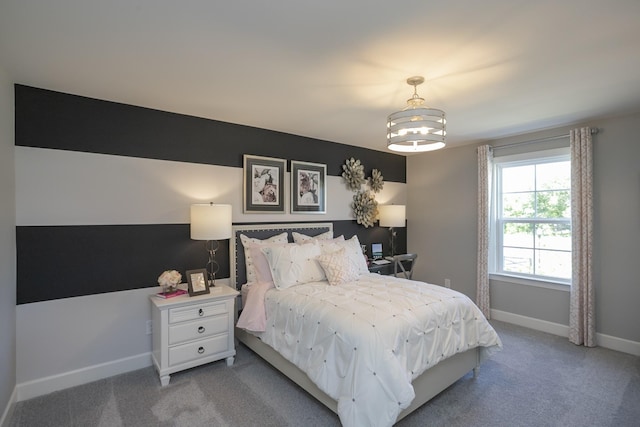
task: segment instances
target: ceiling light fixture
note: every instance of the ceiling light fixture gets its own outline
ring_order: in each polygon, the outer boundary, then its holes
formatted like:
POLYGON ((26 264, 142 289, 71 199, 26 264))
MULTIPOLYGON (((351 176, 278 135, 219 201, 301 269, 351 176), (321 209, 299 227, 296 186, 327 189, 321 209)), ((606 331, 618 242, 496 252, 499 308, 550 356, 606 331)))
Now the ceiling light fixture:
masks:
POLYGON ((393 151, 404 152, 420 152, 436 150, 445 147, 446 125, 446 120, 444 111, 437 109, 426 107, 423 99, 417 93, 417 85, 424 83, 424 79, 421 75, 407 78, 407 84, 414 86, 414 94, 407 102, 407 107, 402 110, 388 115, 387 134, 388 148, 393 151))

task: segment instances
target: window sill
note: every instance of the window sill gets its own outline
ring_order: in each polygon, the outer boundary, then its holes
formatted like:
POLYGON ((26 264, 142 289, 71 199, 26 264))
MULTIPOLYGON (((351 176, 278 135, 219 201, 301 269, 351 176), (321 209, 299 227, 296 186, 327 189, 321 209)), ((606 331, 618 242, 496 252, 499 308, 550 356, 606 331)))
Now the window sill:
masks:
POLYGON ((490 274, 489 277, 492 280, 502 281, 503 282, 537 287, 557 290, 569 292, 571 288, 570 284, 560 283, 551 281, 547 281, 538 279, 530 279, 517 276, 513 276, 504 274, 490 274))

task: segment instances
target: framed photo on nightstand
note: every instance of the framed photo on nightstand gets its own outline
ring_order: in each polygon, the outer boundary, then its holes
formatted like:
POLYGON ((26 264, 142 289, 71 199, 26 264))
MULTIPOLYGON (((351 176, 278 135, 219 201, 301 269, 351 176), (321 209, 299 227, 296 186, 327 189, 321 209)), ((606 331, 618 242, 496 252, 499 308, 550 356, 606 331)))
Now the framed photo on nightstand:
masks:
POLYGON ((382 259, 383 257, 383 250, 382 243, 373 243, 371 244, 372 250, 372 258, 375 260, 382 259))
POLYGON ((209 284, 207 278, 208 273, 206 269, 198 269, 196 270, 190 270, 186 271, 186 274, 188 282, 188 291, 190 296, 206 294, 210 293, 209 284))

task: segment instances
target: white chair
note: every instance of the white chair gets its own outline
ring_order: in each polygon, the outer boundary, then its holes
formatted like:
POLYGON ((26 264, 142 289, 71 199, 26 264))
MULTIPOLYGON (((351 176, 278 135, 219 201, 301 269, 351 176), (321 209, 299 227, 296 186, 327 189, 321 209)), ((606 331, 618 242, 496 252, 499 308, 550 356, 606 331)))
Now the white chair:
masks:
POLYGON ((417 258, 417 254, 403 254, 401 255, 396 255, 389 258, 394 264, 394 276, 398 277, 399 271, 407 280, 412 278, 413 269, 417 258))

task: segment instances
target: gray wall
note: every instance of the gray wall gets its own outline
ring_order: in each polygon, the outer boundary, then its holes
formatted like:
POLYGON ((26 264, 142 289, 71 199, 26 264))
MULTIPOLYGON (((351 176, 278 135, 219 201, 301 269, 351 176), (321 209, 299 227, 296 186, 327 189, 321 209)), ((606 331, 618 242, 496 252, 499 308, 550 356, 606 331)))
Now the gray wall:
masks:
MULTIPOLYGON (((599 120, 579 125, 597 127, 602 130, 594 139, 594 280, 596 288, 596 328, 599 333, 640 343, 640 310, 636 309, 640 298, 640 276, 637 270, 640 256, 640 113, 599 120)), ((408 159, 408 219, 412 231, 408 238, 408 250, 418 252, 420 261, 416 267, 417 278, 443 285, 445 277, 451 279, 452 287, 475 299, 477 226, 476 186, 477 182, 476 144, 413 156, 408 159)), ((493 281, 491 285, 492 309, 563 325, 568 325, 569 292, 493 281)), ((569 127, 488 142, 491 146, 568 133, 569 127)))
POLYGON ((407 164, 407 197, 410 202, 407 207, 407 219, 411 232, 407 237, 408 251, 419 254, 414 274, 417 279, 443 285, 445 277, 451 280, 451 287, 475 299, 476 221, 476 160, 475 147, 469 146, 455 149, 446 149, 409 157, 407 164))
POLYGON ((15 236, 15 201, 14 168, 13 105, 13 85, 9 81, 4 71, 0 67, 0 201, 0 266, 0 422, 3 412, 10 400, 16 383, 16 280, 15 261, 16 257, 15 236))

